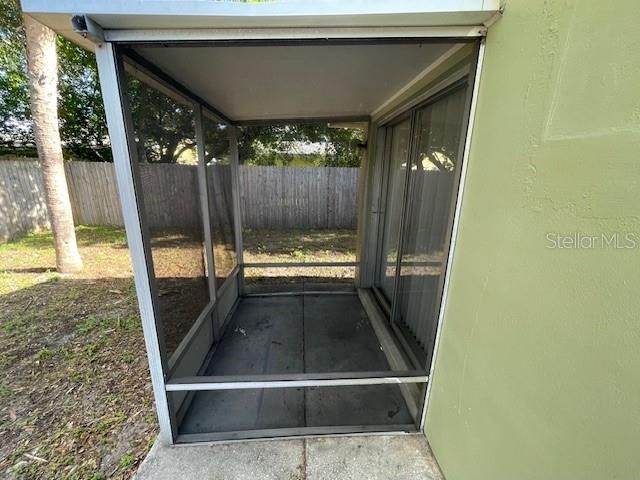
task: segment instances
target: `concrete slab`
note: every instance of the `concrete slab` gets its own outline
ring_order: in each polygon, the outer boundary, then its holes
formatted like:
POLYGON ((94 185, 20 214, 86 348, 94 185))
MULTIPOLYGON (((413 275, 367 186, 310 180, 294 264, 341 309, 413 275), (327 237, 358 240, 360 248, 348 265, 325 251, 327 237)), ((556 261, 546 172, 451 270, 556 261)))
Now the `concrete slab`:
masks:
MULTIPOLYGON (((303 296, 243 298, 235 313, 231 324, 215 352, 206 373, 210 375, 266 374, 308 372, 385 371, 390 369, 377 337, 357 295, 307 295, 303 296)), ((325 387, 319 388, 207 391, 197 392, 179 428, 179 433, 184 434, 314 426, 352 426, 405 425, 414 423, 397 385, 370 385, 354 387, 325 387)))
MULTIPOLYGON (((305 370, 341 372, 348 371, 385 371, 390 369, 380 343, 358 298, 349 296, 319 296, 309 295, 304 297, 305 370)), ((306 389, 306 401, 305 418, 307 426, 412 424, 413 421, 397 385, 370 385, 354 387, 338 387, 310 388, 306 389)))
POLYGON ((303 440, 284 440, 280 441, 250 442, 223 444, 211 446, 165 447, 156 443, 139 469, 135 477, 136 480, 248 480, 266 479, 271 480, 301 480, 305 478, 305 446, 303 440))
POLYGON ((224 479, 245 480, 266 479, 289 480, 321 480, 330 479, 353 480, 401 479, 412 480, 444 480, 442 475, 424 437, 420 435, 340 437, 299 440, 256 441, 206 446, 170 447, 154 446, 136 474, 135 480, 165 480, 179 478, 183 480, 224 479))
POLYGON ((307 295, 303 297, 304 321, 304 355, 305 371, 312 372, 383 371, 390 369, 380 343, 357 296, 343 295, 307 295))
MULTIPOLYGON (((214 375, 297 373, 303 371, 303 297, 280 297, 264 298, 243 298, 229 328, 212 359, 206 374, 214 375)), ((198 433, 257 429, 298 427, 304 425, 304 392, 300 389, 266 389, 254 390, 206 391, 197 393, 180 427, 180 433, 198 433)))
POLYGON ((444 480, 425 438, 421 435, 407 435, 405 436, 368 436, 310 439, 306 441, 306 458, 305 479, 312 480, 335 479, 349 479, 386 480, 390 479, 423 480, 444 480))

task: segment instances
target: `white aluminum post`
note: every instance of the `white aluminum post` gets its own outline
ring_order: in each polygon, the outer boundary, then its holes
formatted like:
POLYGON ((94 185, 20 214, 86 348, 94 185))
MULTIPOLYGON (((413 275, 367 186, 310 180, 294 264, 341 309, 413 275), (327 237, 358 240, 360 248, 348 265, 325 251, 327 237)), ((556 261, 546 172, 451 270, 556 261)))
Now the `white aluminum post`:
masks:
MULTIPOLYGON (((216 301, 215 270, 212 236, 211 220, 209 206, 209 195, 205 149, 205 136, 203 122, 202 106, 194 103, 195 127, 198 162, 197 168, 202 217, 202 221, 204 232, 204 240, 206 252, 208 283, 210 299, 210 303, 216 301)), ((214 341, 219 340, 219 326, 215 314, 211 316, 213 319, 213 331, 214 341)))
POLYGON ((235 127, 229 126, 230 160, 232 179, 233 211, 236 247, 237 263, 240 268, 237 278, 238 284, 238 294, 241 295, 244 293, 244 271, 243 252, 242 221, 241 212, 239 158, 237 131, 235 127))
POLYGON ((130 145, 128 140, 127 129, 116 55, 114 46, 109 42, 96 45, 96 57, 113 157, 118 189, 129 249, 131 257, 138 302, 141 318, 160 430, 160 441, 165 444, 173 444, 174 439, 169 402, 165 388, 165 374, 166 362, 160 346, 159 326, 156 320, 153 302, 149 253, 145 247, 134 174, 131 161, 130 145))

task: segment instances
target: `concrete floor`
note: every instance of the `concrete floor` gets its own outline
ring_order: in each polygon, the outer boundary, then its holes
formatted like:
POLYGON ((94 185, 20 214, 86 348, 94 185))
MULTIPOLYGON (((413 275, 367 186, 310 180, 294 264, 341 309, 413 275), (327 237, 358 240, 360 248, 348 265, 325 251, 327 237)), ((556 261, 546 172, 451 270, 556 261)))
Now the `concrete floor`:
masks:
POLYGON ((363 479, 372 480, 404 479, 409 480, 443 480, 442 475, 424 437, 418 434, 397 436, 367 436, 243 442, 205 446, 171 447, 154 446, 139 469, 135 480, 165 480, 179 478, 183 480, 259 480, 324 480, 328 479, 357 480, 363 479))
MULTIPOLYGON (((390 368, 374 331, 357 295, 306 295, 281 297, 251 297, 242 299, 229 327, 214 354, 206 375, 270 374, 283 373, 368 371, 384 371, 390 368)), ((179 434, 238 431, 244 430, 320 426, 400 425, 413 424, 412 419, 397 385, 372 385, 355 387, 325 387, 253 390, 207 391, 197 393, 179 428, 179 434)))

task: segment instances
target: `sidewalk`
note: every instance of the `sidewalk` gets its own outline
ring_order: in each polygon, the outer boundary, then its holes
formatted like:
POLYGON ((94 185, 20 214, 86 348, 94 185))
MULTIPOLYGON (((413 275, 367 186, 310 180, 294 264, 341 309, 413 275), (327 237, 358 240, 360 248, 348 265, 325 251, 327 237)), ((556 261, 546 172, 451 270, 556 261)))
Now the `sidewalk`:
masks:
POLYGON ((402 479, 439 480, 443 479, 424 437, 420 435, 386 436, 369 436, 241 442, 208 446, 168 447, 154 446, 136 474, 135 480, 162 480, 166 479, 195 480, 231 479, 236 480, 313 480, 336 479, 347 480, 366 479, 375 480, 402 479))

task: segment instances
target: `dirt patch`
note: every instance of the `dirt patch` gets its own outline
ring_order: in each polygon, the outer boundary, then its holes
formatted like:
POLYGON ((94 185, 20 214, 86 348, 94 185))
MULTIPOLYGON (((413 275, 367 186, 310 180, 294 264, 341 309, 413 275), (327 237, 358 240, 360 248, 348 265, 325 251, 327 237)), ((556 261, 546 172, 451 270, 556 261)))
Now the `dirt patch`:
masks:
MULTIPOLYGON (((244 256, 245 263, 260 262, 305 263, 303 262, 355 262, 356 232, 353 230, 255 230, 245 229, 243 232, 244 256)), ((356 270, 352 267, 268 267, 266 268, 249 268, 245 270, 245 279, 247 283, 262 284, 293 284, 307 282, 313 283, 332 282, 352 282, 356 270)))
POLYGON ((197 235, 186 231, 165 231, 152 231, 151 248, 160 319, 163 326, 167 354, 171 355, 192 326, 195 320, 210 301, 205 270, 205 254, 202 241, 197 235))

